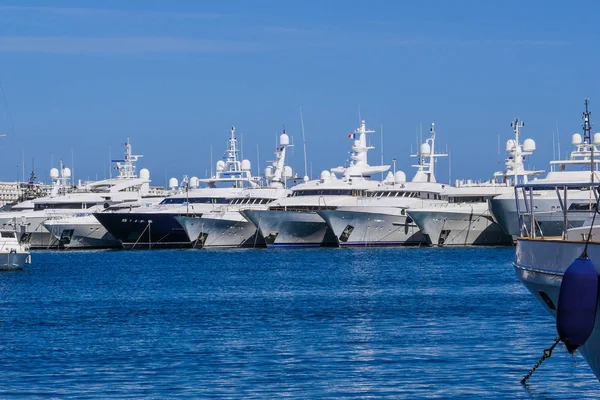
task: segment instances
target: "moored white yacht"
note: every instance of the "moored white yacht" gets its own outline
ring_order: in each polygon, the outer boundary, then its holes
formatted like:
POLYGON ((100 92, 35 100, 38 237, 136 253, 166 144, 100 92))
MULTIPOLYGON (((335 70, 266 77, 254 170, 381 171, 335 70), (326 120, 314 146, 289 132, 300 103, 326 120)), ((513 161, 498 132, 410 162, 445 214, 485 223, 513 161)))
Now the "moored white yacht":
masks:
POLYGON ((572 352, 579 346, 577 350, 581 353, 598 379, 600 379, 600 327, 597 322, 600 318, 597 289, 600 270, 600 219, 588 218, 582 226, 572 228, 571 218, 581 219, 581 215, 590 215, 580 210, 564 208, 570 190, 589 189, 594 192, 594 209, 597 204, 600 187, 598 183, 541 183, 535 182, 518 187, 526 194, 525 200, 516 206, 519 211, 514 215, 522 229, 517 239, 514 267, 517 276, 543 308, 557 320, 558 331, 562 340, 567 344, 567 349, 572 352), (536 207, 537 199, 532 193, 542 190, 552 190, 557 192, 562 229, 557 236, 546 236, 536 222, 541 209, 536 207), (565 280, 565 274, 569 274, 569 278, 565 280))
MULTIPOLYGON (((251 165, 249 160, 239 161, 238 156, 237 140, 235 136, 235 128, 232 126, 223 160, 218 161, 215 175, 205 179, 192 178, 182 184, 183 189, 177 194, 167 197, 158 204, 154 206, 121 210, 113 212, 100 212, 93 214, 107 230, 120 241, 123 247, 144 249, 157 248, 192 247, 196 238, 190 239, 175 217, 180 216, 200 216, 216 207, 229 203, 231 198, 240 194, 249 187, 257 187, 259 179, 251 175, 251 165), (209 186, 202 188, 197 187, 202 182, 209 186), (227 185, 222 188, 217 185, 227 185)), ((173 188, 178 186, 177 180, 173 177, 169 186, 173 188)))
POLYGON ((268 187, 249 188, 240 193, 235 197, 231 198, 229 204, 221 205, 204 213, 200 217, 182 216, 175 217, 193 243, 196 248, 252 247, 264 247, 265 243, 255 226, 240 214, 239 210, 266 209, 268 204, 274 200, 288 196, 290 192, 286 187, 286 179, 292 178, 292 169, 285 164, 287 147, 290 147, 289 137, 284 131, 280 136, 279 147, 275 151, 276 159, 265 171, 265 177, 269 182, 268 187))
POLYGON ((138 178, 135 164, 142 155, 133 155, 130 142, 128 138, 125 144, 125 154, 123 160, 114 160, 118 174, 115 178, 104 181, 94 182, 87 186, 88 191, 100 194, 108 201, 100 206, 97 205, 75 213, 54 215, 43 222, 43 227, 52 234, 58 246, 71 249, 100 248, 121 248, 120 242, 103 227, 94 216, 94 212, 127 208, 138 207, 143 204, 150 204, 160 202, 167 194, 164 190, 150 187, 150 172, 146 169, 141 170, 138 178))
POLYGON ((356 196, 364 196, 367 189, 374 189, 378 187, 378 182, 370 178, 374 174, 384 172, 389 169, 390 165, 378 166, 370 166, 367 161, 367 152, 374 147, 367 145, 366 135, 375 132, 367 129, 364 119, 358 128, 349 137, 354 139, 351 156, 352 161, 348 167, 339 167, 323 171, 320 175, 320 179, 302 183, 292 188, 292 196, 272 202, 266 210, 244 210, 240 211, 243 216, 254 224, 266 242, 267 247, 303 247, 336 246, 338 241, 325 221, 317 214, 317 210, 332 209, 349 203, 353 204, 356 196), (336 174, 342 174, 340 179, 336 174))
POLYGON ((517 119, 511 125, 514 130, 514 139, 509 139, 506 144, 506 150, 508 154, 505 171, 496 172, 492 180, 484 183, 473 183, 469 181, 457 181, 456 187, 447 187, 443 194, 445 201, 425 207, 416 207, 408 210, 409 215, 419 227, 426 238, 429 245, 448 246, 487 245, 510 245, 512 240, 493 219, 489 210, 488 201, 501 194, 514 192, 513 186, 520 182, 527 182, 529 178, 538 175, 544 171, 529 171, 525 169, 524 158, 535 151, 535 142, 531 139, 527 139, 520 144, 519 131, 524 124, 517 119))
POLYGON ((5 230, 0 230, 0 271, 15 270, 22 269, 25 264, 29 264, 31 262, 31 258, 28 244, 20 242, 17 237, 17 233, 15 231, 5 230))
POLYGON ((330 209, 319 210, 318 214, 325 220, 337 239, 340 246, 376 246, 419 245, 425 243, 425 239, 417 226, 408 216, 407 211, 409 207, 422 207, 441 202, 440 194, 447 186, 437 182, 434 173, 436 158, 446 155, 435 153, 435 143, 436 137, 434 124, 431 124, 430 137, 421 146, 420 154, 412 156, 420 158, 416 166, 417 171, 412 181, 406 183, 406 178, 403 172, 388 173, 387 178, 376 187, 368 190, 361 196, 355 197, 352 202, 330 209))
MULTIPOLYGON (((586 99, 583 116, 585 133, 583 138, 579 133, 572 134, 572 143, 575 147, 568 160, 554 160, 550 162, 550 170, 544 178, 535 180, 541 184, 547 184, 551 187, 554 183, 579 183, 600 182, 600 174, 598 170, 600 164, 600 133, 591 134, 591 125, 589 120, 588 103, 586 99), (594 172, 591 174, 590 165, 593 165, 594 172)), ((540 186, 530 194, 536 199, 536 223, 547 236, 561 235, 563 221, 559 196, 554 189, 544 185, 540 186)), ((490 209, 496 222, 509 234, 516 240, 521 228, 518 224, 516 196, 518 197, 521 208, 525 205, 522 190, 514 190, 491 199, 490 202, 490 209)), ((568 210, 587 210, 587 213, 578 213, 572 216, 569 221, 571 227, 581 226, 591 214, 591 209, 594 203, 593 193, 589 188, 585 189, 573 185, 569 187, 566 199, 568 210)))

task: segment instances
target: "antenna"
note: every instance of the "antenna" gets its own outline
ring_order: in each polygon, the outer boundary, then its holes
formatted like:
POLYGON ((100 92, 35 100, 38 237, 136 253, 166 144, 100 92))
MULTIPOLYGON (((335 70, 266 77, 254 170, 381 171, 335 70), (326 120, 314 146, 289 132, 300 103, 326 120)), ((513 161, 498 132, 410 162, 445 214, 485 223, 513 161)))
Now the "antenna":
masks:
POLYGON ((25 181, 24 176, 25 172, 23 171, 25 171, 24 160, 24 150, 22 147, 22 182, 24 182, 25 181))
POLYGON ((560 134, 558 126, 558 121, 556 120, 557 138, 557 150, 559 159, 561 157, 560 152, 561 154, 560 147, 560 134))
POLYGON ((359 125, 360 125, 362 120, 361 116, 360 103, 358 106, 358 113, 359 125))
MULTIPOLYGON (((384 139, 383 140, 384 131, 383 124, 381 124, 380 139, 381 137, 381 165, 385 164, 384 163, 384 151, 383 147, 384 139)), ((382 171, 381 174, 381 178, 383 181, 384 177, 384 171, 382 171)))
POLYGON ((111 150, 110 145, 108 149, 109 155, 109 179, 112 179, 112 166, 111 168, 112 163, 111 150))
POLYGON ((243 154, 243 132, 244 131, 240 132, 240 143, 241 151, 240 153, 242 161, 244 159, 243 154))
POLYGON ((72 147, 71 149, 71 153, 72 163, 71 168, 72 174, 71 172, 72 179, 71 177, 72 186, 75 186, 75 181, 76 183, 75 176, 74 159, 74 151, 72 147))
POLYGON ((210 146, 210 176, 212 179, 213 175, 213 156, 212 143, 210 146))
POLYGON ((552 133, 553 137, 553 161, 557 160, 556 159, 556 153, 555 136, 555 132, 552 133))
POLYGON ((306 146, 306 142, 304 126, 302 108, 300 105, 300 112, 301 124, 303 141, 304 161, 304 168, 305 176, 308 176, 307 161, 306 146))
POLYGON ((259 145, 258 141, 256 145, 257 155, 257 176, 260 176, 260 160, 259 149, 259 145))

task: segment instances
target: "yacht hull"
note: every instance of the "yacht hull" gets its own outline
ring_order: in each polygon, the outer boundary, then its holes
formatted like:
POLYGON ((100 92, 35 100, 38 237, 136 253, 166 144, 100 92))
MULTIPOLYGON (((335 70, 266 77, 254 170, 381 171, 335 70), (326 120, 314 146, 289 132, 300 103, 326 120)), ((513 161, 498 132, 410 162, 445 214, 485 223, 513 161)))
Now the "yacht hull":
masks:
MULTIPOLYGON (((552 317, 556 318, 556 307, 558 303, 560 286, 564 272, 575 259, 581 255, 585 245, 583 242, 533 239, 520 239, 517 242, 514 266, 517 276, 542 306, 552 317)), ((578 350, 583 356, 598 379, 600 379, 600 319, 599 310, 596 309, 596 324, 592 334, 584 346, 578 350)), ((600 274, 600 243, 590 243, 588 250, 588 255, 600 274)))
POLYGON ((353 246, 412 246, 426 244, 425 238, 417 226, 408 219, 406 215, 401 215, 401 209, 392 210, 388 213, 365 211, 363 206, 363 210, 321 210, 317 213, 325 220, 338 240, 340 247, 353 246))
POLYGON ((245 219, 236 211, 235 213, 225 213, 225 215, 196 218, 198 217, 187 217, 179 216, 175 218, 185 231, 192 242, 192 246, 196 248, 218 248, 257 247, 265 247, 265 242, 253 224, 245 219))
POLYGON ((255 226, 264 240, 268 248, 285 247, 322 247, 337 246, 337 240, 325 221, 315 212, 276 211, 270 210, 244 210, 239 212, 255 226))
POLYGON ((45 228, 50 231, 61 247, 67 249, 84 249, 121 248, 121 242, 108 232, 97 220, 93 221, 84 222, 53 220, 49 220, 44 223, 45 228))
POLYGON ((192 244, 185 231, 174 217, 178 214, 160 213, 133 213, 94 213, 94 215, 109 233, 121 242, 123 247, 127 249, 184 248, 190 248, 192 244))
POLYGON ((489 246, 512 245, 512 237, 506 234, 500 226, 494 222, 486 204, 479 207, 461 207, 461 209, 421 209, 407 210, 410 216, 420 228, 429 244, 435 246, 463 246, 478 245, 489 246))

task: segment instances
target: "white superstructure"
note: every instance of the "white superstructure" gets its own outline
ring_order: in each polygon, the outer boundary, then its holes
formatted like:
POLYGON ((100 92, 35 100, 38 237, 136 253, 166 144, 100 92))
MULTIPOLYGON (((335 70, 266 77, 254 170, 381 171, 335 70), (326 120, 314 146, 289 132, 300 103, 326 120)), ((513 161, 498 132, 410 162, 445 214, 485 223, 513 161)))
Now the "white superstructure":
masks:
POLYGON ((380 182, 370 179, 372 175, 387 171, 390 165, 374 166, 368 165, 367 152, 374 147, 367 145, 367 135, 374 132, 366 128, 364 119, 358 128, 349 137, 354 139, 351 156, 351 163, 346 167, 336 167, 329 171, 325 170, 321 172, 320 179, 302 183, 291 189, 292 195, 269 204, 268 210, 241 210, 242 215, 254 224, 266 242, 267 247, 307 247, 337 245, 336 239, 324 220, 317 214, 318 210, 331 209, 347 204, 352 204, 357 196, 364 196, 367 190, 377 188, 380 182))

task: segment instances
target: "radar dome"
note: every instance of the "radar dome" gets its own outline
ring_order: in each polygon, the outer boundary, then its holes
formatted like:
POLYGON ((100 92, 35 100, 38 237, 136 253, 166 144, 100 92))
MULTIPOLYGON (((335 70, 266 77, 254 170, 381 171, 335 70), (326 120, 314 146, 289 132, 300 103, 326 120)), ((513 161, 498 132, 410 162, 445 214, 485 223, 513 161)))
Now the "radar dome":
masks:
POLYGON ((397 171, 394 176, 394 182, 399 184, 400 183, 405 183, 406 181, 406 174, 402 171, 397 171))
POLYGON ((241 169, 244 171, 250 171, 251 169, 251 164, 249 160, 245 159, 241 161, 241 169))
POLYGON ((323 182, 330 179, 331 175, 329 171, 325 170, 323 170, 320 175, 320 180, 323 182))
POLYGON ((506 143, 506 151, 509 152, 513 151, 515 147, 516 143, 517 142, 513 139, 508 139, 506 143))
POLYGON ((59 172, 57 168, 52 168, 50 171, 50 175, 51 179, 58 179, 59 175, 59 172))
POLYGON ((63 176, 69 178, 67 177, 71 177, 71 169, 67 167, 66 166, 63 170, 63 176))
POLYGON ((198 188, 200 183, 199 178, 195 176, 193 176, 189 181, 189 186, 193 188, 198 188))
POLYGON ((217 172, 220 172, 224 170, 226 165, 224 161, 220 160, 216 162, 216 168, 217 172))
POLYGON ((523 147, 524 151, 528 152, 532 152, 536 150, 536 144, 534 140, 532 139, 526 139, 523 144, 523 147))
POLYGON ((595 145, 600 145, 600 132, 598 132, 594 134, 594 138, 593 140, 595 145))
POLYGON ((284 168, 283 175, 284 179, 287 179, 292 178, 293 174, 293 171, 291 166, 285 166, 284 168))
POLYGON ((305 182, 308 182, 309 181, 309 177, 305 175, 303 178, 304 183, 305 182))
POLYGON ((179 186, 177 178, 173 177, 169 179, 169 185, 168 183, 169 188, 173 189, 179 186))
POLYGON ((269 178, 273 176, 273 167, 269 166, 267 167, 266 167, 264 172, 265 176, 265 177, 269 178))
POLYGON ((423 143, 420 148, 421 155, 425 156, 429 156, 431 153, 431 149, 429 144, 427 143, 423 143))
POLYGON ((580 145, 582 142, 582 138, 580 134, 578 133, 576 133, 572 135, 572 144, 575 145, 580 145))
POLYGON ((139 175, 141 179, 145 180, 149 180, 150 178, 150 172, 148 169, 144 168, 140 170, 139 175))
POLYGON ((288 146, 289 144, 289 136, 285 133, 284 133, 280 135, 280 145, 283 146, 288 146))

